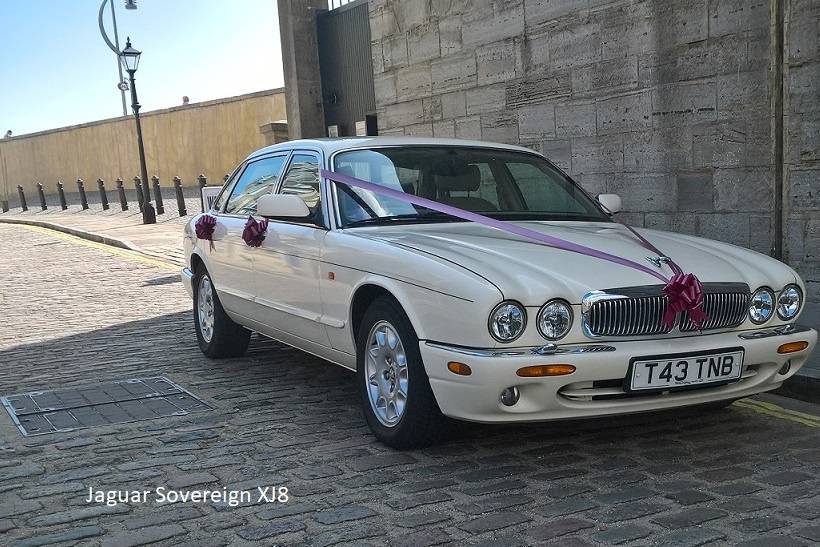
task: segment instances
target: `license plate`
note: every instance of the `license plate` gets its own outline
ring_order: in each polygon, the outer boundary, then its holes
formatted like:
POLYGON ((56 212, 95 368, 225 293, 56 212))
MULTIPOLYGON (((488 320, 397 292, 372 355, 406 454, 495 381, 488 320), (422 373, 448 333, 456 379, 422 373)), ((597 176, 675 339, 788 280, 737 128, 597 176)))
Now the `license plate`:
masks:
POLYGON ((631 363, 630 390, 661 390, 682 387, 724 383, 739 379, 741 375, 744 353, 741 347, 697 354, 681 354, 635 358, 631 363))

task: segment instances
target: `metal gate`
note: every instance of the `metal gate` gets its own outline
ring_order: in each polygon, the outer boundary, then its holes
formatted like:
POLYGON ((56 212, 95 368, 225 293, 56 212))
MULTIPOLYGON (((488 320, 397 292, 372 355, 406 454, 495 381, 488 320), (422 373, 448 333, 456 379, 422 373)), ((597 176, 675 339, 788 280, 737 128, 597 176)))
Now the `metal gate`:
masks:
POLYGON ((375 112, 375 103, 368 9, 367 0, 357 0, 318 15, 317 20, 318 47, 325 118, 328 136, 377 135, 375 112))

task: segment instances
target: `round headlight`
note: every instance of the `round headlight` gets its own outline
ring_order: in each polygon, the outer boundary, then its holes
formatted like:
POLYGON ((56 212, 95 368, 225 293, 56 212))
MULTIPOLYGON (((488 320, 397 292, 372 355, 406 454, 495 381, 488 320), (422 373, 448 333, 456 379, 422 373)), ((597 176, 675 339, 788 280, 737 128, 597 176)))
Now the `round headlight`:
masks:
POLYGON ((559 300, 553 300, 546 303, 540 310, 537 317, 537 327, 541 335, 548 340, 557 340, 565 336, 569 331, 572 324, 573 316, 572 309, 566 302, 559 300))
POLYGON ((752 322, 756 324, 760 324, 764 323, 770 319, 774 310, 774 294, 769 288, 760 288, 753 294, 749 304, 749 316, 752 322))
POLYGON ((506 301, 501 303, 492 310, 489 319, 489 331, 493 338, 500 342, 508 343, 513 341, 523 333, 526 322, 526 312, 522 305, 510 301, 506 301))
POLYGON ((781 320, 790 320, 796 317, 802 305, 802 294, 800 288, 796 285, 787 285, 780 294, 777 301, 777 313, 781 320))

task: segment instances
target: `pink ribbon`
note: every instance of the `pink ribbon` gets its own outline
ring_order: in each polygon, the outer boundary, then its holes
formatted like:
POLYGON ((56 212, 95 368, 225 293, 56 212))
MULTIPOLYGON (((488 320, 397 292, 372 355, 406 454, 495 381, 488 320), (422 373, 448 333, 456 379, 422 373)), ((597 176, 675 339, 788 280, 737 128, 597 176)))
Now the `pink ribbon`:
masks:
MULTIPOLYGON (((673 325, 677 314, 688 311, 692 322, 700 329, 703 322, 708 319, 702 308, 703 302, 702 286, 694 273, 683 274, 681 268, 670 259, 666 260, 675 275, 670 279, 644 265, 634 261, 533 230, 438 202, 338 173, 322 170, 321 176, 331 181, 351 187, 356 187, 439 212, 532 240, 547 246, 601 259, 637 270, 652 276, 664 282, 663 294, 667 297, 669 303, 663 319, 665 325, 669 328, 673 325)), ((659 250, 630 226, 623 224, 637 239, 641 245, 661 257, 665 256, 659 250)))
POLYGON ((216 224, 216 218, 208 214, 204 214, 195 222, 195 232, 198 239, 212 241, 214 231, 216 224))
POLYGON ((268 225, 268 219, 263 219, 258 221, 251 216, 249 216, 243 230, 242 237, 247 245, 253 247, 260 247, 265 238, 268 225))

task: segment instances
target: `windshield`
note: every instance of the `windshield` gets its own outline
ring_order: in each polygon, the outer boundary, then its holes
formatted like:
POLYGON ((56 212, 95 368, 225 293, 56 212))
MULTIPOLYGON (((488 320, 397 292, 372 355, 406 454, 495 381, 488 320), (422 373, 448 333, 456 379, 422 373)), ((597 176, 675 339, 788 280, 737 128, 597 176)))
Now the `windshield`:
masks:
MULTIPOLYGON (((334 162, 335 172, 502 220, 554 220, 610 222, 609 218, 588 195, 566 176, 543 159, 533 154, 493 149, 422 146, 355 150, 337 154, 334 162)), ((338 185, 339 209, 343 226, 397 222, 435 222, 460 220, 438 212, 366 190, 338 185)))

